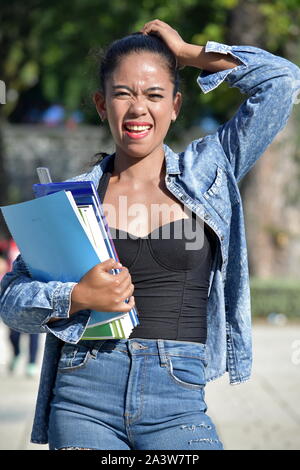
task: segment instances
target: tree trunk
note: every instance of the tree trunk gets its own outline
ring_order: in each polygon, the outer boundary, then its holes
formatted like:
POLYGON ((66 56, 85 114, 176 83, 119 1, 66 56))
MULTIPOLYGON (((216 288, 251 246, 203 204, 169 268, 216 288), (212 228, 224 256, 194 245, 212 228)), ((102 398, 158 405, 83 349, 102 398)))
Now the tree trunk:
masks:
POLYGON ((256 3, 254 3, 250 0, 240 0, 237 6, 229 14, 227 23, 228 29, 228 40, 230 45, 249 45, 264 48, 265 28, 265 22, 263 16, 259 11, 256 3))

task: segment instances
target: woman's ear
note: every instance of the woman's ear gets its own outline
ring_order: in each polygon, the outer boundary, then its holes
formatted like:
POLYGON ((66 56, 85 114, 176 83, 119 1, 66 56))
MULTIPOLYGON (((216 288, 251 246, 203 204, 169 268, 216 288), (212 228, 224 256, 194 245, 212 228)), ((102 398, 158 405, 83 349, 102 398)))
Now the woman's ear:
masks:
POLYGON ((98 91, 94 94, 93 99, 96 109, 100 117, 101 121, 104 121, 106 118, 106 110, 105 99, 104 94, 98 91))
POLYGON ((179 92, 177 92, 173 102, 173 107, 172 118, 171 118, 174 123, 179 114, 181 108, 182 102, 182 94, 179 92))

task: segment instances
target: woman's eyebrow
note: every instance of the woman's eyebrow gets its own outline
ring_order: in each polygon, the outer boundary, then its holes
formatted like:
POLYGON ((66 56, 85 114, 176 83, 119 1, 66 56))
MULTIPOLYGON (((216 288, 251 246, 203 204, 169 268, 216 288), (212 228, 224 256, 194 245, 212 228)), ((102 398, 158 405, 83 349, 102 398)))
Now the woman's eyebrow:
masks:
POLYGON ((151 91, 158 90, 165 91, 165 89, 162 89, 164 88, 157 86, 153 86, 155 87, 151 87, 145 90, 146 91, 151 91))
MULTIPOLYGON (((125 85, 113 85, 112 88, 114 89, 123 88, 121 89, 126 89, 131 92, 134 93, 134 90, 129 87, 125 85)), ((154 87, 150 87, 145 90, 142 90, 145 92, 157 90, 165 91, 165 89, 161 87, 157 86, 152 86, 154 87)))

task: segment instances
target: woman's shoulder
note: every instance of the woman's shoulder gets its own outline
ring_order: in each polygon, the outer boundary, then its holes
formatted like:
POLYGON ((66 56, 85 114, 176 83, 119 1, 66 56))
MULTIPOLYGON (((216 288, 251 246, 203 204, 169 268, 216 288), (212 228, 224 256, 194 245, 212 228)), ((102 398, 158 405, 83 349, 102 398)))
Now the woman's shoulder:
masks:
POLYGON ((87 172, 83 173, 71 178, 69 178, 65 181, 71 182, 82 181, 93 181, 93 182, 96 186, 97 187, 99 180, 101 177, 103 173, 105 167, 109 162, 113 155, 108 155, 105 157, 99 162, 91 167, 87 172))

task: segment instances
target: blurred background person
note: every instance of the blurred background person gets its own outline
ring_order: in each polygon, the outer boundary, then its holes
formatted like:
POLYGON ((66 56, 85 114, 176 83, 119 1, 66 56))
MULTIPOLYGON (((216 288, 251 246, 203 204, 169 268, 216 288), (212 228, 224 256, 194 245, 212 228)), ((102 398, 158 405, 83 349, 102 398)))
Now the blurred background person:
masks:
MULTIPOLYGON (((19 253, 18 247, 12 238, 8 239, 0 240, 0 281, 6 272, 9 272, 12 268, 13 262, 19 253)), ((36 365, 39 343, 39 334, 25 334, 28 338, 28 356, 26 368, 26 375, 29 377, 34 377, 38 371, 37 363, 36 365)), ((12 350, 12 357, 8 365, 8 369, 10 373, 16 372, 22 355, 21 352, 21 333, 9 328, 8 340, 12 350)))
MULTIPOLYGON (((37 363, 37 357, 39 342, 39 334, 26 334, 29 340, 28 349, 29 347, 28 356, 28 361, 26 367, 26 375, 29 377, 35 377, 38 371, 37 363)), ((21 350, 20 346, 21 342, 21 333, 12 329, 9 329, 9 337, 10 343, 12 347, 13 356, 9 363, 8 369, 10 373, 14 373, 18 367, 21 357, 21 350)))

